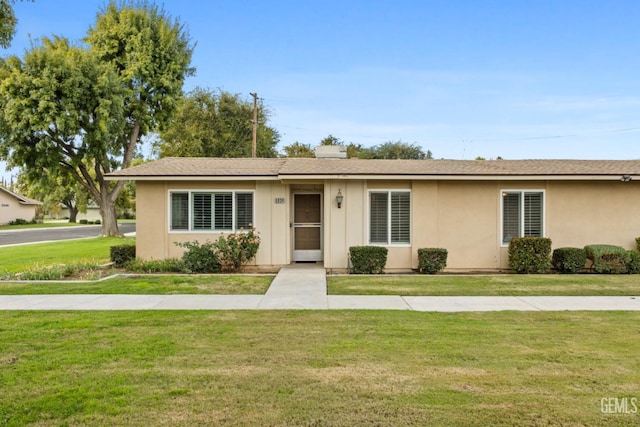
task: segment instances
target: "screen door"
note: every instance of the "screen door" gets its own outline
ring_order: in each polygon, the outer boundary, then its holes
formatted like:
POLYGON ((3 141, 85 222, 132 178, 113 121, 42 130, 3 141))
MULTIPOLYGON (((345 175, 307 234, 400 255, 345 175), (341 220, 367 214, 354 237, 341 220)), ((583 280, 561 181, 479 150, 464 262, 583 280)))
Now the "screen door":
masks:
POLYGON ((293 261, 322 261, 322 199, 320 193, 301 193, 293 195, 293 261))

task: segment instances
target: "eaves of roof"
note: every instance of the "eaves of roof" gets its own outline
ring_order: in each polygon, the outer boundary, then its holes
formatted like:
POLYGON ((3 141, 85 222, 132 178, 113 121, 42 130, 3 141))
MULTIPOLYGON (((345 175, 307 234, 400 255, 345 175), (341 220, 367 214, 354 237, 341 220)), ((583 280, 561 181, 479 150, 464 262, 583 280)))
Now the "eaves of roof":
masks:
POLYGON ((434 160, 385 160, 331 159, 246 159, 186 158, 167 158, 109 174, 106 178, 119 180, 208 181, 249 180, 277 180, 284 181, 326 179, 436 180, 620 180, 626 176, 633 180, 640 180, 640 161, 600 160, 492 160, 488 161, 434 160))

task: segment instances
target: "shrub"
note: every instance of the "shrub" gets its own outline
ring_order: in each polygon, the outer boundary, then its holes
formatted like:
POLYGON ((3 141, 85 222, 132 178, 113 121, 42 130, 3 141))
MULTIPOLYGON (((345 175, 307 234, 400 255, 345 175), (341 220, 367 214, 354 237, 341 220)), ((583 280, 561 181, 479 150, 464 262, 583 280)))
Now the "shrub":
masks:
POLYGON ((349 248, 350 259, 352 266, 351 271, 355 274, 383 274, 387 259, 388 249, 384 247, 374 246, 353 246, 349 248))
POLYGON ((0 277, 3 280, 60 280, 72 276, 79 276, 84 279, 90 280, 94 280, 99 277, 98 271, 99 267, 95 261, 83 261, 81 262, 67 264, 33 265, 20 272, 14 273, 6 273, 0 277))
POLYGON ((201 244, 197 241, 192 242, 176 243, 177 246, 182 247, 186 249, 182 257, 182 263, 183 271, 187 273, 216 273, 220 271, 221 267, 220 261, 217 255, 214 251, 215 243, 209 242, 201 244))
POLYGON ((79 222, 79 224, 88 224, 88 220, 86 219, 80 219, 79 222))
POLYGON ((94 223, 94 224, 99 225, 101 225, 101 220, 97 219, 99 220, 95 220, 94 223))
POLYGON ((26 220, 22 218, 16 218, 16 219, 9 222, 8 225, 24 225, 29 224, 29 221, 26 220))
POLYGON ((183 263, 179 259, 173 258, 167 258, 169 259, 155 260, 143 260, 135 259, 127 263, 126 266, 127 270, 138 273, 179 273, 184 271, 183 263))
POLYGON ((509 245, 508 253, 509 257, 509 267, 519 273, 544 273, 550 269, 551 241, 549 238, 535 237, 518 237, 512 239, 509 245))
POLYGON ((587 259, 585 250, 582 248, 565 247, 563 248, 558 248, 553 251, 551 265, 561 273, 566 273, 573 274, 583 269, 587 259))
POLYGON ((418 251, 418 269, 420 273, 434 274, 442 270, 446 265, 448 250, 441 248, 420 248, 418 251))
POLYGON ((640 237, 638 237, 634 240, 636 240, 636 250, 640 252, 640 237))
POLYGON ((214 249, 221 264, 224 271, 238 271, 247 263, 255 257, 260 244, 260 237, 250 228, 247 232, 239 232, 220 236, 215 244, 214 249))
POLYGON ((115 267, 120 268, 124 267, 128 263, 136 258, 136 245, 119 245, 115 246, 110 246, 110 258, 113 263, 115 267))
POLYGON ((585 246, 586 255, 593 263, 593 268, 597 273, 616 274, 627 273, 628 269, 629 257, 628 251, 619 246, 609 245, 600 245, 591 245, 585 246))
POLYGON ((630 274, 640 274, 640 252, 631 250, 632 251, 628 251, 628 262, 627 267, 629 275, 630 274))

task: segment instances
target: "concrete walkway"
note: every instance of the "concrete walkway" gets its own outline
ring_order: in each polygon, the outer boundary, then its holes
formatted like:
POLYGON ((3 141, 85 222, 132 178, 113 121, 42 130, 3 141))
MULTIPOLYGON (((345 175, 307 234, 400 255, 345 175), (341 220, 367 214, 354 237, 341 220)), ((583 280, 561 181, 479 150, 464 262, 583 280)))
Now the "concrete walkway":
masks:
POLYGON ((640 296, 591 296, 581 297, 559 296, 524 296, 520 297, 504 296, 493 297, 485 296, 476 297, 460 296, 405 297, 401 296, 363 296, 327 295, 325 269, 315 264, 297 264, 282 268, 264 295, 76 295, 50 295, 0 296, 0 310, 206 310, 261 310, 284 309, 307 309, 311 310, 342 309, 410 310, 427 312, 503 311, 507 310, 520 311, 611 310, 640 311, 640 296))

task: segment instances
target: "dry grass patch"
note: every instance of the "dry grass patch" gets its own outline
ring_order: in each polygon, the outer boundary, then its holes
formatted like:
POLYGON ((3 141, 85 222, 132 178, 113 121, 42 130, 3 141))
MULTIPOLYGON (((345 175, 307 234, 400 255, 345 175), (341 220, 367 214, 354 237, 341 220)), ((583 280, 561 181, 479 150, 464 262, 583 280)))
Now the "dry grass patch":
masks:
POLYGON ((35 282, 0 282, 0 295, 68 294, 144 294, 151 295, 186 294, 264 294, 275 276, 271 275, 241 275, 213 274, 211 275, 144 275, 118 276, 101 281, 87 282, 55 282, 51 281, 35 282))

